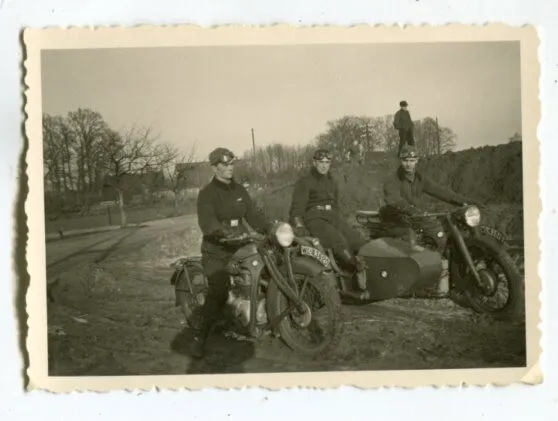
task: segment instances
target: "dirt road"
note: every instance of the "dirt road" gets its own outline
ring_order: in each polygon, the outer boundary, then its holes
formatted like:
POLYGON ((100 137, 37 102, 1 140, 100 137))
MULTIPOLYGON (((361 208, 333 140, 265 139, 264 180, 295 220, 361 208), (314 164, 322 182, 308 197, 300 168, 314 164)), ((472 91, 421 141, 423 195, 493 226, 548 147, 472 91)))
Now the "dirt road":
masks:
POLYGON ((50 375, 141 375, 203 373, 320 371, 329 370, 372 370, 466 368, 519 366, 525 365, 525 326, 521 323, 511 324, 489 321, 457 306, 447 300, 396 300, 363 306, 346 307, 345 336, 337 352, 325 360, 307 360, 293 354, 276 338, 266 338, 258 344, 233 340, 218 332, 209 339, 210 353, 203 361, 192 361, 185 353, 190 334, 183 327, 181 314, 174 306, 174 297, 169 282, 171 270, 168 266, 174 257, 189 253, 198 253, 200 237, 195 216, 152 222, 146 226, 53 241, 47 244, 47 260, 50 298, 48 306, 50 375))

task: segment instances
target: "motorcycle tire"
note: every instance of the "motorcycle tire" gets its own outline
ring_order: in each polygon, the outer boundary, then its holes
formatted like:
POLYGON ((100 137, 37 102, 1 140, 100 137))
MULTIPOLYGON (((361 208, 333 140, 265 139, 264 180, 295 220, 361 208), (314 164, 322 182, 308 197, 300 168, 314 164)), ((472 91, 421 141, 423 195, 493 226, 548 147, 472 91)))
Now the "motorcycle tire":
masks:
POLYGON ((193 314, 203 304, 202 297, 204 300, 207 293, 207 283, 204 277, 202 265, 194 262, 186 266, 180 273, 175 283, 175 289, 176 301, 187 322, 188 322, 193 314), (188 289, 185 270, 188 270, 188 274, 193 286, 194 293, 192 294, 188 289), (194 282, 195 278, 199 278, 200 276, 203 280, 203 282, 194 282))
POLYGON ((520 315, 524 305, 524 283, 523 278, 513 260, 507 250, 490 237, 483 236, 479 238, 471 237, 465 238, 466 245, 474 256, 474 249, 477 248, 483 249, 486 258, 493 259, 501 268, 507 280, 508 286, 508 299, 505 305, 499 309, 493 309, 483 303, 479 297, 483 294, 477 287, 469 288, 464 291, 464 295, 471 308, 476 312, 482 314, 488 314, 498 318, 511 319, 520 315))
MULTIPOLYGON (((342 310, 339 295, 336 289, 320 274, 314 276, 295 274, 295 280, 300 290, 305 281, 307 281, 306 292, 310 286, 314 291, 318 293, 318 300, 321 308, 325 307, 328 320, 332 325, 332 331, 327 333, 323 341, 314 346, 304 343, 297 337, 298 329, 291 322, 296 316, 296 310, 284 317, 278 324, 276 329, 284 343, 296 353, 306 356, 313 357, 319 355, 323 355, 336 347, 341 337, 343 327, 342 318, 342 310)), ((266 301, 268 313, 271 319, 282 313, 287 307, 288 303, 288 299, 281 291, 276 283, 272 282, 268 288, 266 301)), ((312 323, 314 315, 313 310, 310 309, 311 318, 307 327, 301 328, 315 332, 316 325, 312 323)))

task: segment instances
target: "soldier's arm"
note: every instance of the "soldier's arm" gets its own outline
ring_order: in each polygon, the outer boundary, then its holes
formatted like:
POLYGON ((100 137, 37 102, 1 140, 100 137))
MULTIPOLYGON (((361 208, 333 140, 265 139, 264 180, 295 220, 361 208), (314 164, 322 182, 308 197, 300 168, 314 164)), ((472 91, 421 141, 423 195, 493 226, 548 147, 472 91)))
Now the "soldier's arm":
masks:
POLYGON ((395 113, 394 118, 393 125, 395 129, 398 129, 399 125, 400 116, 400 112, 399 111, 395 113))
POLYGON ((383 188, 385 204, 403 213, 411 215, 417 213, 418 209, 417 207, 407 202, 401 195, 400 191, 400 187, 397 182, 392 181, 386 181, 383 188))
POLYGON ((427 194, 433 197, 446 202, 452 204, 460 206, 464 203, 470 202, 469 200, 463 196, 455 192, 450 189, 446 188, 435 182, 429 178, 423 176, 423 191, 427 194))
POLYGON ((268 222, 262 214, 256 207, 254 202, 246 190, 242 187, 243 191, 242 194, 244 198, 246 205, 246 214, 245 218, 248 223, 252 228, 261 233, 265 233, 269 226, 268 222))
POLYGON ((309 187, 307 181, 303 178, 296 182, 293 192, 292 196, 290 212, 290 216, 291 222, 295 217, 303 218, 305 213, 308 201, 309 191, 309 187))
POLYGON ((206 190, 201 190, 198 196, 197 204, 198 222, 201 230, 204 235, 208 237, 212 237, 217 239, 225 236, 223 228, 216 216, 215 210, 212 201, 211 191, 206 190))

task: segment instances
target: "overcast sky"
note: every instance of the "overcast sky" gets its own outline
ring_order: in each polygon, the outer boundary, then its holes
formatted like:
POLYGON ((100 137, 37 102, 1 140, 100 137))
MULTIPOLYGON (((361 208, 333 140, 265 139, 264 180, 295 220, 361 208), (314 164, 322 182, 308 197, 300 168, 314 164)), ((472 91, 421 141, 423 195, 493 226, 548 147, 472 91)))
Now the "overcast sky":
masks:
POLYGON ((49 51, 43 55, 43 112, 62 115, 79 107, 89 107, 101 113, 107 123, 119 131, 133 125, 153 126, 164 141, 175 144, 186 151, 193 142, 197 143, 198 159, 206 159, 209 152, 217 146, 229 146, 238 154, 251 147, 250 128, 254 127, 257 145, 278 142, 289 144, 304 144, 326 129, 326 122, 348 114, 378 116, 396 112, 400 99, 407 99, 413 119, 437 116, 441 125, 449 127, 458 135, 457 149, 504 143, 516 132, 521 132, 520 52, 519 43, 511 42, 483 43, 462 43, 284 46, 210 47, 116 49, 49 51))

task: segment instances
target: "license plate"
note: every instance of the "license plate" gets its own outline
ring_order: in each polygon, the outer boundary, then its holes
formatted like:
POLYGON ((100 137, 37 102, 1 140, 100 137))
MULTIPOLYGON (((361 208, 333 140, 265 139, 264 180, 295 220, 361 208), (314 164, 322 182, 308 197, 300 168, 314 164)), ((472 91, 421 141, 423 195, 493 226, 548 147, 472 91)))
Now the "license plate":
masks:
POLYGON ((504 244, 507 240, 506 236, 504 235, 499 231, 489 226, 481 226, 480 229, 481 233, 485 235, 490 236, 494 238, 499 242, 504 244))
POLYGON ((307 246, 301 246, 300 249, 302 255, 311 257, 320 262, 323 266, 328 267, 330 264, 330 259, 324 254, 315 248, 307 246))

